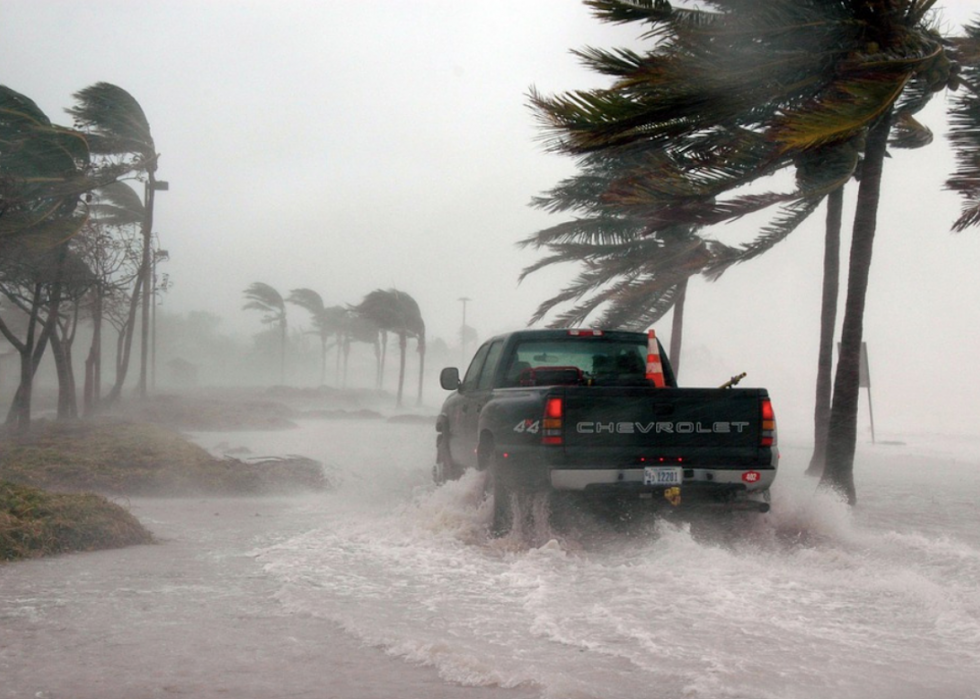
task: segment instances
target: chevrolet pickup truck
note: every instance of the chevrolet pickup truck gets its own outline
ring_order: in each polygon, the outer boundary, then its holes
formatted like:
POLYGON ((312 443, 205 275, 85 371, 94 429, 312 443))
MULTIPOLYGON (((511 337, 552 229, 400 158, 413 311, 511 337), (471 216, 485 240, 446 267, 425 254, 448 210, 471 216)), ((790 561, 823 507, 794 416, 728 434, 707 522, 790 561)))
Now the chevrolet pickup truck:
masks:
POLYGON ((435 482, 458 479, 467 468, 487 471, 488 490, 494 502, 493 533, 500 536, 511 528, 515 505, 522 497, 539 492, 575 491, 599 498, 643 498, 667 508, 711 505, 768 512, 769 490, 777 472, 778 456, 775 419, 767 390, 759 388, 678 388, 665 351, 652 333, 571 329, 567 330, 523 330, 490 338, 477 350, 462 380, 456 367, 443 368, 439 381, 449 394, 437 419, 435 482))

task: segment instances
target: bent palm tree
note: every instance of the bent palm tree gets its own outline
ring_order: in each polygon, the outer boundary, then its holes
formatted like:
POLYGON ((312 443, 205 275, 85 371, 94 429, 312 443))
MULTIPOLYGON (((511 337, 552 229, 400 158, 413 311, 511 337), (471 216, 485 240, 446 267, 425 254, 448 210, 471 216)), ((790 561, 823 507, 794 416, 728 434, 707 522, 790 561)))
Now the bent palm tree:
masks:
POLYGON ((334 343, 338 348, 338 363, 339 365, 340 337, 343 332, 347 314, 344 308, 339 306, 326 307, 321 296, 316 292, 307 288, 293 289, 285 302, 296 304, 310 313, 315 333, 319 336, 321 345, 321 364, 320 385, 325 384, 326 360, 329 339, 333 336, 337 338, 334 343))
POLYGON ((409 294, 394 289, 384 290, 378 289, 368 294, 354 310, 359 315, 372 321, 382 330, 396 333, 399 339, 400 359, 397 399, 396 403, 400 408, 402 403, 407 343, 409 336, 416 339, 420 357, 419 384, 417 403, 421 403, 422 396, 425 352, 425 326, 417 303, 409 294))
POLYGON ((284 299, 276 289, 269 285, 261 282, 254 282, 243 292, 248 302, 243 306, 243 310, 258 310, 265 314, 261 319, 263 324, 274 324, 278 326, 280 339, 280 384, 285 385, 285 363, 287 332, 287 317, 284 299))
MULTIPOLYGON (((643 56, 631 51, 584 50, 579 56, 599 71, 618 78, 612 88, 547 98, 532 92, 532 102, 555 135, 553 149, 577 155, 628 146, 653 151, 659 161, 706 192, 716 183, 748 182, 793 162, 804 177, 827 177, 819 168, 807 168, 816 154, 846 146, 864 153, 853 232, 845 317, 829 427, 828 460, 822 483, 841 491, 854 503, 853 467, 856 430, 859 349, 880 186, 881 167, 893 124, 898 138, 924 142, 929 133, 911 117, 935 92, 956 81, 942 38, 926 22, 933 0, 880 0, 856 3, 803 3, 786 0, 717 0, 706 3, 714 12, 675 9, 661 0, 588 0, 599 18, 616 22, 648 21, 655 47, 643 56)), ((781 230, 808 214, 830 188, 800 187, 800 195, 778 223, 781 230)), ((693 211, 684 198, 662 191, 660 199, 676 200, 673 223, 698 223, 721 213, 716 206, 693 211)), ((748 245, 738 258, 749 259, 772 238, 762 235, 762 245, 748 245)), ((664 181, 660 171, 653 184, 664 181)))
POLYGON ((144 217, 142 224, 143 247, 140 276, 142 321, 141 330, 140 374, 138 388, 140 397, 146 398, 149 339, 151 283, 151 246, 155 192, 158 188, 155 176, 158 158, 147 118, 141 106, 126 90, 109 83, 99 82, 74 94, 77 104, 65 111, 75 118, 76 127, 86 131, 92 152, 109 157, 131 157, 131 167, 146 174, 144 217))

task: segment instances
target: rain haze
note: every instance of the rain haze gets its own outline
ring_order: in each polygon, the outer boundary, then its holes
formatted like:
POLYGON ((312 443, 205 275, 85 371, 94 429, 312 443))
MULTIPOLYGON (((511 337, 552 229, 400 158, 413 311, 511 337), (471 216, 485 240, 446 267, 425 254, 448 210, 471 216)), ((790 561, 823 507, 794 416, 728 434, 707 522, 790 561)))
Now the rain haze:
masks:
MULTIPOLYGON (((244 288, 259 280, 285 293, 300 286, 317 290, 327 305, 356 303, 372 289, 395 287, 418 300, 430 336, 458 346, 463 297, 470 298, 467 321, 481 337, 524 326, 537 306, 579 271, 572 266, 544 270, 517 284, 520 270, 538 258, 534 251, 517 249, 515 242, 563 219, 529 208, 529 201, 575 171, 571 158, 546 153, 526 97, 530 87, 557 92, 606 84, 569 53, 573 48, 638 45, 637 27, 602 24, 579 2, 492 3, 402 2, 329 3, 197 2, 4 2, 0 41, 6 85, 32 98, 56 123, 68 123, 73 92, 103 80, 123 87, 139 101, 149 120, 160 157, 158 176, 171 186, 157 197, 154 228, 171 259, 164 266, 173 284, 160 309, 165 312, 207 311, 222 317, 222 330, 245 336, 262 330, 259 313, 242 311, 244 288)), ((980 393, 972 386, 980 342, 979 234, 948 232, 961 203, 941 186, 954 165, 945 142, 944 97, 939 95, 923 120, 938 136, 928 149, 896 152, 886 171, 865 324, 880 430, 950 429, 972 431, 980 415, 980 393), (920 352, 941 354, 941 361, 910 362, 920 352)), ((819 215, 762 258, 733 269, 714 284, 695 279, 689 298, 686 382, 714 385, 741 371, 773 392, 780 404, 783 427, 806 429, 816 368, 823 222, 819 215)), ((708 232, 726 243, 750 240, 764 221, 745 221, 708 232)), ((942 3, 944 22, 954 27, 969 19, 974 3, 942 3)), ((662 338, 669 338, 669 317, 656 326, 662 338)), ((304 313, 294 308, 291 321, 300 328, 304 313)), ((427 398, 436 405, 442 395, 433 387, 427 398)))
MULTIPOLYGON (((941 92, 919 118, 937 137, 926 149, 893 152, 885 166, 865 320, 878 439, 896 445, 871 451, 868 401, 862 388, 858 430, 862 509, 854 514, 803 478, 812 442, 824 233, 824 208, 774 249, 710 282, 696 277, 688 290, 681 385, 717 386, 740 371, 772 395, 783 443, 782 507, 748 525, 749 541, 705 546, 684 529, 651 522, 637 542, 602 528, 579 541, 545 538, 529 548, 484 540, 488 516, 475 473, 436 489, 430 479, 435 436, 430 424, 394 424, 381 440, 368 423, 313 424, 278 434, 199 432, 191 438, 217 455, 229 443, 260 453, 305 454, 332 468, 341 488, 318 499, 207 503, 207 519, 188 501, 134 500, 132 509, 173 545, 169 564, 148 547, 23 563, 0 571, 0 679, 1 699, 71 696, 73 671, 92 697, 136 696, 182 672, 181 690, 196 696, 274 696, 307 691, 322 652, 347 669, 329 696, 391 696, 398 679, 435 697, 799 697, 980 697, 977 513, 980 406, 980 230, 951 233, 962 202, 942 187, 955 165, 947 143, 946 100, 941 92), (172 638, 162 628, 191 626, 199 616, 233 646, 207 665, 207 630, 172 638), (157 663, 160 678, 130 677, 126 664, 157 663), (36 694, 35 668, 56 667, 49 689, 36 694), (218 515, 235 522, 235 531, 201 534, 218 515), (180 640, 190 656, 152 655, 180 640), (157 593, 172 606, 155 610, 139 601, 157 593), (323 623, 336 636, 329 652, 319 646, 323 623), (145 641, 114 614, 150 628, 145 641), (239 631, 238 620, 250 615, 268 625, 239 631), (284 640, 269 657, 263 644, 269 633, 284 640), (645 595, 651 588, 676 601, 668 607, 645 595), (113 652, 94 642, 87 637, 114 639, 113 652), (358 685, 377 667, 376 685, 358 685)), ((477 344, 460 351, 462 315, 480 339, 525 326, 537 307, 579 273, 577 266, 551 266, 517 283, 522 270, 540 257, 516 242, 565 219, 530 207, 529 201, 577 171, 573 159, 547 152, 527 95, 532 86, 548 94, 604 86, 605 79, 581 66, 571 49, 644 45, 637 27, 602 24, 577 0, 295 2, 245 1, 0 0, 0 82, 34 100, 53 122, 69 126, 73 93, 100 81, 119 85, 141 103, 160 156, 154 225, 171 285, 159 306, 161 315, 214 314, 243 348, 268 327, 243 305, 250 283, 316 290, 328 306, 355 304, 374 289, 399 288, 419 302, 430 345, 441 339, 447 348, 435 361, 465 365, 477 344)), ((446 394, 435 381, 442 364, 427 364, 424 400, 406 411, 433 417, 446 394)), ((706 231, 730 245, 752 240, 766 219, 751 218, 706 231)), ((980 12, 980 2, 939 2, 943 27, 959 27, 980 12)), ((851 190, 844 210, 841 310, 854 199, 851 190)), ((15 368, 0 363, 0 400, 9 406, 15 368)), ((313 388, 319 376, 291 367, 285 384, 313 388)), ((305 311, 289 306, 291 329, 310 325, 305 311)), ((670 339, 670 314, 655 326, 664 346, 670 339)))

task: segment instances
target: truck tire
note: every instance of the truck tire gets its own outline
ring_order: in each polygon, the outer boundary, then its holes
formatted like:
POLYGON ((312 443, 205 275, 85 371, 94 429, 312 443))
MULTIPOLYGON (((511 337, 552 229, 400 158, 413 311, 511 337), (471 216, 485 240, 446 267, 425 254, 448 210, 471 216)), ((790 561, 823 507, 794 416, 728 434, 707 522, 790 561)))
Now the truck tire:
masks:
POLYGON ((436 453, 437 451, 436 462, 433 467, 433 480, 437 485, 441 485, 451 480, 458 480, 462 474, 462 470, 456 465, 451 456, 446 439, 445 434, 439 434, 437 438, 436 453))
POLYGON ((490 533, 492 537, 502 537, 509 533, 513 526, 513 504, 512 499, 515 495, 513 479, 507 467, 494 452, 489 458, 487 469, 487 489, 492 497, 493 511, 490 533))

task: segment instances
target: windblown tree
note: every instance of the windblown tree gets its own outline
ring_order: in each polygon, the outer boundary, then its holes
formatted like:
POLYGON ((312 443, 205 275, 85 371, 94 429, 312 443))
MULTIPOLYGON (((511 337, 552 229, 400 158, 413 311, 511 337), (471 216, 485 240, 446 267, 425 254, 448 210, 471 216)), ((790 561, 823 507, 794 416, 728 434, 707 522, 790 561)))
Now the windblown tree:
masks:
POLYGON ((139 277, 132 296, 134 303, 141 301, 141 335, 140 372, 138 390, 140 397, 146 398, 150 314, 152 251, 152 233, 155 192, 164 185, 155 180, 159 155, 156 151, 149 124, 142 107, 126 90, 109 83, 100 82, 73 94, 77 105, 66 110, 74 119, 76 127, 85 133, 92 153, 102 156, 110 162, 120 160, 129 169, 144 173, 146 177, 143 213, 141 228, 143 243, 139 277))
MULTIPOLYGON (((358 343, 370 344, 373 350, 375 363, 375 388, 380 390, 382 386, 382 331, 375 322, 358 314, 353 307, 343 308, 343 328, 341 340, 341 356, 337 358, 339 363, 342 359, 342 377, 338 383, 343 387, 347 386, 350 350, 353 344, 358 343)), ((338 376, 341 376, 341 367, 338 363, 338 376)))
POLYGON ((68 241, 81 227, 85 219, 85 194, 99 184, 114 179, 120 170, 92 174, 86 141, 79 133, 53 124, 31 99, 4 86, 0 86, 0 275, 5 300, 26 314, 28 320, 23 337, 19 337, 0 318, 0 331, 20 355, 20 380, 7 420, 21 431, 29 430, 34 375, 54 330, 62 293, 62 280, 69 256, 68 241))
POLYGON ((34 247, 53 247, 74 235, 85 220, 84 199, 91 190, 116 180, 128 170, 125 165, 119 165, 97 169, 92 167, 87 139, 77 131, 53 124, 29 97, 0 84, 0 254, 6 244, 28 241, 34 247))
POLYGON ((859 353, 883 162, 893 127, 898 141, 926 142, 931 134, 912 117, 936 91, 956 84, 956 66, 950 60, 942 37, 927 23, 932 0, 882 0, 866 2, 817 3, 777 0, 758 2, 711 1, 703 4, 714 11, 676 9, 663 0, 590 0, 587 4, 606 22, 647 22, 654 47, 643 55, 627 50, 578 52, 586 63, 616 80, 610 89, 575 92, 550 98, 532 92, 532 102, 554 135, 553 149, 576 155, 627 148, 649 151, 656 176, 635 175, 616 190, 621 201, 636 201, 651 194, 655 210, 671 224, 709 225, 739 208, 745 212, 773 204, 772 198, 747 195, 723 202, 716 195, 793 164, 800 184, 768 230, 738 253, 737 262, 751 258, 787 235, 856 170, 859 158, 851 158, 849 173, 815 166, 823 155, 834 154, 843 165, 848 152, 860 155, 860 183, 853 231, 844 322, 828 432, 827 464, 822 481, 854 502, 853 466, 856 436, 859 353), (694 196, 665 190, 664 183, 677 181, 695 190, 694 196))
POLYGON ((321 348, 321 361, 320 384, 325 385, 327 354, 330 339, 334 337, 334 344, 338 349, 338 365, 339 367, 340 346, 347 315, 346 310, 339 306, 327 307, 319 293, 307 288, 299 288, 291 291, 285 301, 299 306, 309 312, 314 329, 314 333, 319 336, 321 348))
POLYGON ((84 299, 89 295, 95 285, 95 275, 77 251, 77 236, 71 242, 60 276, 61 292, 60 300, 61 304, 55 316, 50 339, 51 348, 58 379, 57 419, 62 420, 69 420, 78 418, 77 383, 74 370, 73 349, 84 299))
POLYGON ((136 290, 140 279, 142 249, 140 231, 145 215, 143 202, 130 186, 122 182, 116 182, 94 191, 90 206, 91 215, 76 240, 77 249, 94 275, 93 287, 88 297, 88 309, 93 324, 92 339, 85 363, 85 378, 83 386, 83 414, 90 414, 101 406, 103 323, 111 307, 118 331, 115 376, 106 401, 111 403, 119 398, 127 376, 137 314, 139 293, 129 294, 128 290, 136 290))
POLYGON ((20 379, 13 401, 7 414, 6 423, 25 433, 30 426, 34 376, 53 334, 60 302, 62 272, 66 264, 67 246, 35 248, 21 243, 6 245, 0 261, 0 296, 8 306, 16 309, 27 318, 22 337, 18 336, 4 319, 0 316, 0 332, 20 355, 20 379))
POLYGON ((531 204, 552 213, 575 213, 574 219, 543 230, 521 241, 518 245, 548 250, 547 255, 523 271, 520 279, 544 267, 560 263, 580 263, 585 269, 559 293, 541 304, 529 322, 538 322, 559 305, 573 301, 575 306, 562 312, 549 323, 549 327, 567 327, 583 324, 590 316, 598 314, 595 325, 642 331, 654 324, 668 311, 673 310, 670 355, 675 373, 679 372, 685 301, 689 277, 702 273, 711 260, 731 253, 725 245, 701 238, 694 226, 657 226, 658 222, 635 217, 629 207, 616 204, 611 191, 617 179, 628 174, 627 158, 591 157, 583 160, 581 173, 565 180, 545 195, 534 199, 531 204))
POLYGON ((262 323, 277 326, 279 331, 280 347, 280 384, 285 385, 285 362, 287 339, 287 316, 285 302, 280 293, 270 285, 260 282, 254 282, 243 292, 248 302, 243 306, 243 310, 257 310, 265 314, 262 318, 262 323))
POLYGON ((421 403, 422 397, 425 351, 425 326, 417 302, 408 294, 395 289, 382 290, 378 289, 368 294, 354 310, 358 315, 371 321, 382 330, 395 333, 399 339, 400 354, 398 388, 396 403, 398 407, 402 406, 407 344, 409 338, 416 339, 420 358, 419 371, 419 383, 417 403, 421 403))

